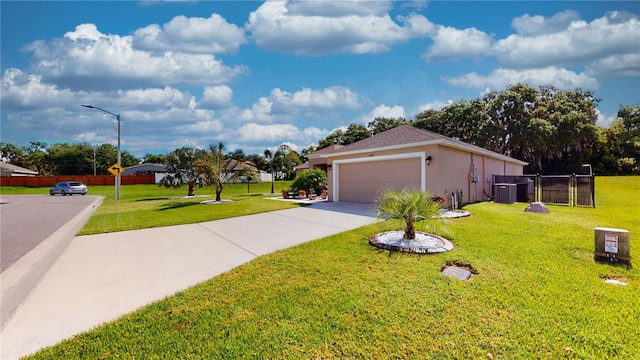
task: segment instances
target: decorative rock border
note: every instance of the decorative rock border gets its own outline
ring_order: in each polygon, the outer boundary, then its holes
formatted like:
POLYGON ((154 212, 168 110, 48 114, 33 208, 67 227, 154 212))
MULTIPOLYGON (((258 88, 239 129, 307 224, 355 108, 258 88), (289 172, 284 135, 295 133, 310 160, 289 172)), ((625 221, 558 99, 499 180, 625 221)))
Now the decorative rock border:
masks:
POLYGON ((200 204, 216 204, 229 203, 233 201, 234 200, 229 200, 223 199, 219 201, 213 200, 208 200, 200 202, 200 204))
POLYGON ((440 218, 458 218, 471 216, 471 213, 465 210, 443 210, 441 216, 440 214, 440 218))
POLYGON ((369 244, 376 247, 387 250, 404 252, 422 254, 430 254, 451 251, 454 247, 452 243, 443 237, 437 235, 420 232, 416 232, 416 239, 412 240, 404 239, 404 231, 389 231, 376 234, 369 238, 369 244))

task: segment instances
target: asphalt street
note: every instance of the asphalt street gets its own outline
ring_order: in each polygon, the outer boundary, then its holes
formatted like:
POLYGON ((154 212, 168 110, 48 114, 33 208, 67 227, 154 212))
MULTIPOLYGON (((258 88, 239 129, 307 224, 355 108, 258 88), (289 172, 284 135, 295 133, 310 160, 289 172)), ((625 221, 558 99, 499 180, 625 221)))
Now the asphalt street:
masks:
POLYGON ((6 195, 1 195, 0 200, 1 244, 2 270, 0 274, 1 295, 0 308, 0 328, 4 327, 20 305, 29 295, 34 287, 38 284, 92 214, 99 207, 102 197, 95 196, 6 195))
POLYGON ((67 196, 53 196, 47 195, 1 195, 0 200, 0 272, 4 271, 65 224, 99 197, 93 196, 83 196, 79 195, 67 196))

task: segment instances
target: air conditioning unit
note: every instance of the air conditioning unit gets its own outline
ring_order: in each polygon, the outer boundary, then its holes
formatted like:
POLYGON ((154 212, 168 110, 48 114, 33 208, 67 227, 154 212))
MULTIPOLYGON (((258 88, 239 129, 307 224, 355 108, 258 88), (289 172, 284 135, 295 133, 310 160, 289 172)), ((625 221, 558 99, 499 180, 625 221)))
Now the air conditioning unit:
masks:
POLYGON ((495 183, 494 186, 494 202, 498 203, 511 204, 516 203, 517 199, 517 184, 499 183, 495 183))
POLYGON ((594 229, 595 233, 595 260, 608 262, 625 264, 630 265, 630 234, 628 230, 602 227, 597 227, 594 229))

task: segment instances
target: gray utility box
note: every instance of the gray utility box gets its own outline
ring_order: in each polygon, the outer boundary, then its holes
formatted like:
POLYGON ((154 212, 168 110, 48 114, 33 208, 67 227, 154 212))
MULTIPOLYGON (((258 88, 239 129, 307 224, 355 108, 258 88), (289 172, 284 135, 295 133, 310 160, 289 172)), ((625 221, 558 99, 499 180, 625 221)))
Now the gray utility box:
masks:
POLYGON ((516 203, 517 199, 517 184, 499 183, 495 183, 494 186, 494 202, 498 203, 511 204, 516 203))
POLYGON ((595 260, 602 261, 625 264, 630 265, 630 234, 628 230, 612 228, 597 227, 594 229, 595 233, 595 260))

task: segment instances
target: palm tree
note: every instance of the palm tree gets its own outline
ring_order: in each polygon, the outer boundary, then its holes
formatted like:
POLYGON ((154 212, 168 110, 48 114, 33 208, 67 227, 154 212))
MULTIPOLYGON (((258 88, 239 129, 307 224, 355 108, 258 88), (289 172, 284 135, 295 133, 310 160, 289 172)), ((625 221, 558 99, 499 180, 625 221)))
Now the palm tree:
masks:
POLYGON ((185 184, 188 184, 188 196, 195 196, 195 185, 205 186, 203 182, 199 181, 199 175, 193 165, 194 162, 206 155, 206 151, 192 148, 183 147, 183 148, 178 149, 167 155, 167 166, 168 174, 162 178, 159 184, 162 186, 169 188, 178 188, 185 184))
POLYGON ((275 176, 276 170, 281 171, 283 166, 283 159, 285 155, 283 151, 278 147, 274 153, 271 149, 266 149, 264 152, 264 157, 268 164, 272 179, 271 189, 271 193, 274 194, 274 186, 275 176))
POLYGON ((418 222, 424 221, 425 230, 430 231, 435 231, 438 227, 435 221, 440 219, 440 202, 433 201, 430 193, 412 189, 404 189, 400 191, 389 189, 383 191, 375 201, 379 205, 377 216, 380 220, 386 220, 386 222, 396 227, 399 223, 404 226, 404 237, 409 240, 414 240, 416 236, 415 229, 418 222))
POLYGON ((216 189, 216 201, 221 201, 221 194, 225 183, 231 183, 246 179, 249 181, 256 179, 258 175, 251 166, 247 166, 247 164, 234 160, 225 159, 224 146, 220 141, 217 146, 211 145, 206 156, 195 161, 194 166, 201 182, 207 185, 213 185, 216 189))
POLYGON ((179 149, 169 155, 168 159, 170 163, 168 167, 170 174, 166 176, 161 180, 160 185, 171 188, 176 188, 181 187, 184 183, 188 184, 188 196, 195 196, 195 185, 202 187, 212 185, 216 187, 216 201, 220 201, 224 184, 234 182, 244 178, 255 179, 257 174, 252 167, 246 166, 239 166, 237 161, 229 160, 225 159, 224 148, 224 144, 220 143, 217 146, 211 145, 208 152, 203 150, 196 150, 188 148, 179 149))

